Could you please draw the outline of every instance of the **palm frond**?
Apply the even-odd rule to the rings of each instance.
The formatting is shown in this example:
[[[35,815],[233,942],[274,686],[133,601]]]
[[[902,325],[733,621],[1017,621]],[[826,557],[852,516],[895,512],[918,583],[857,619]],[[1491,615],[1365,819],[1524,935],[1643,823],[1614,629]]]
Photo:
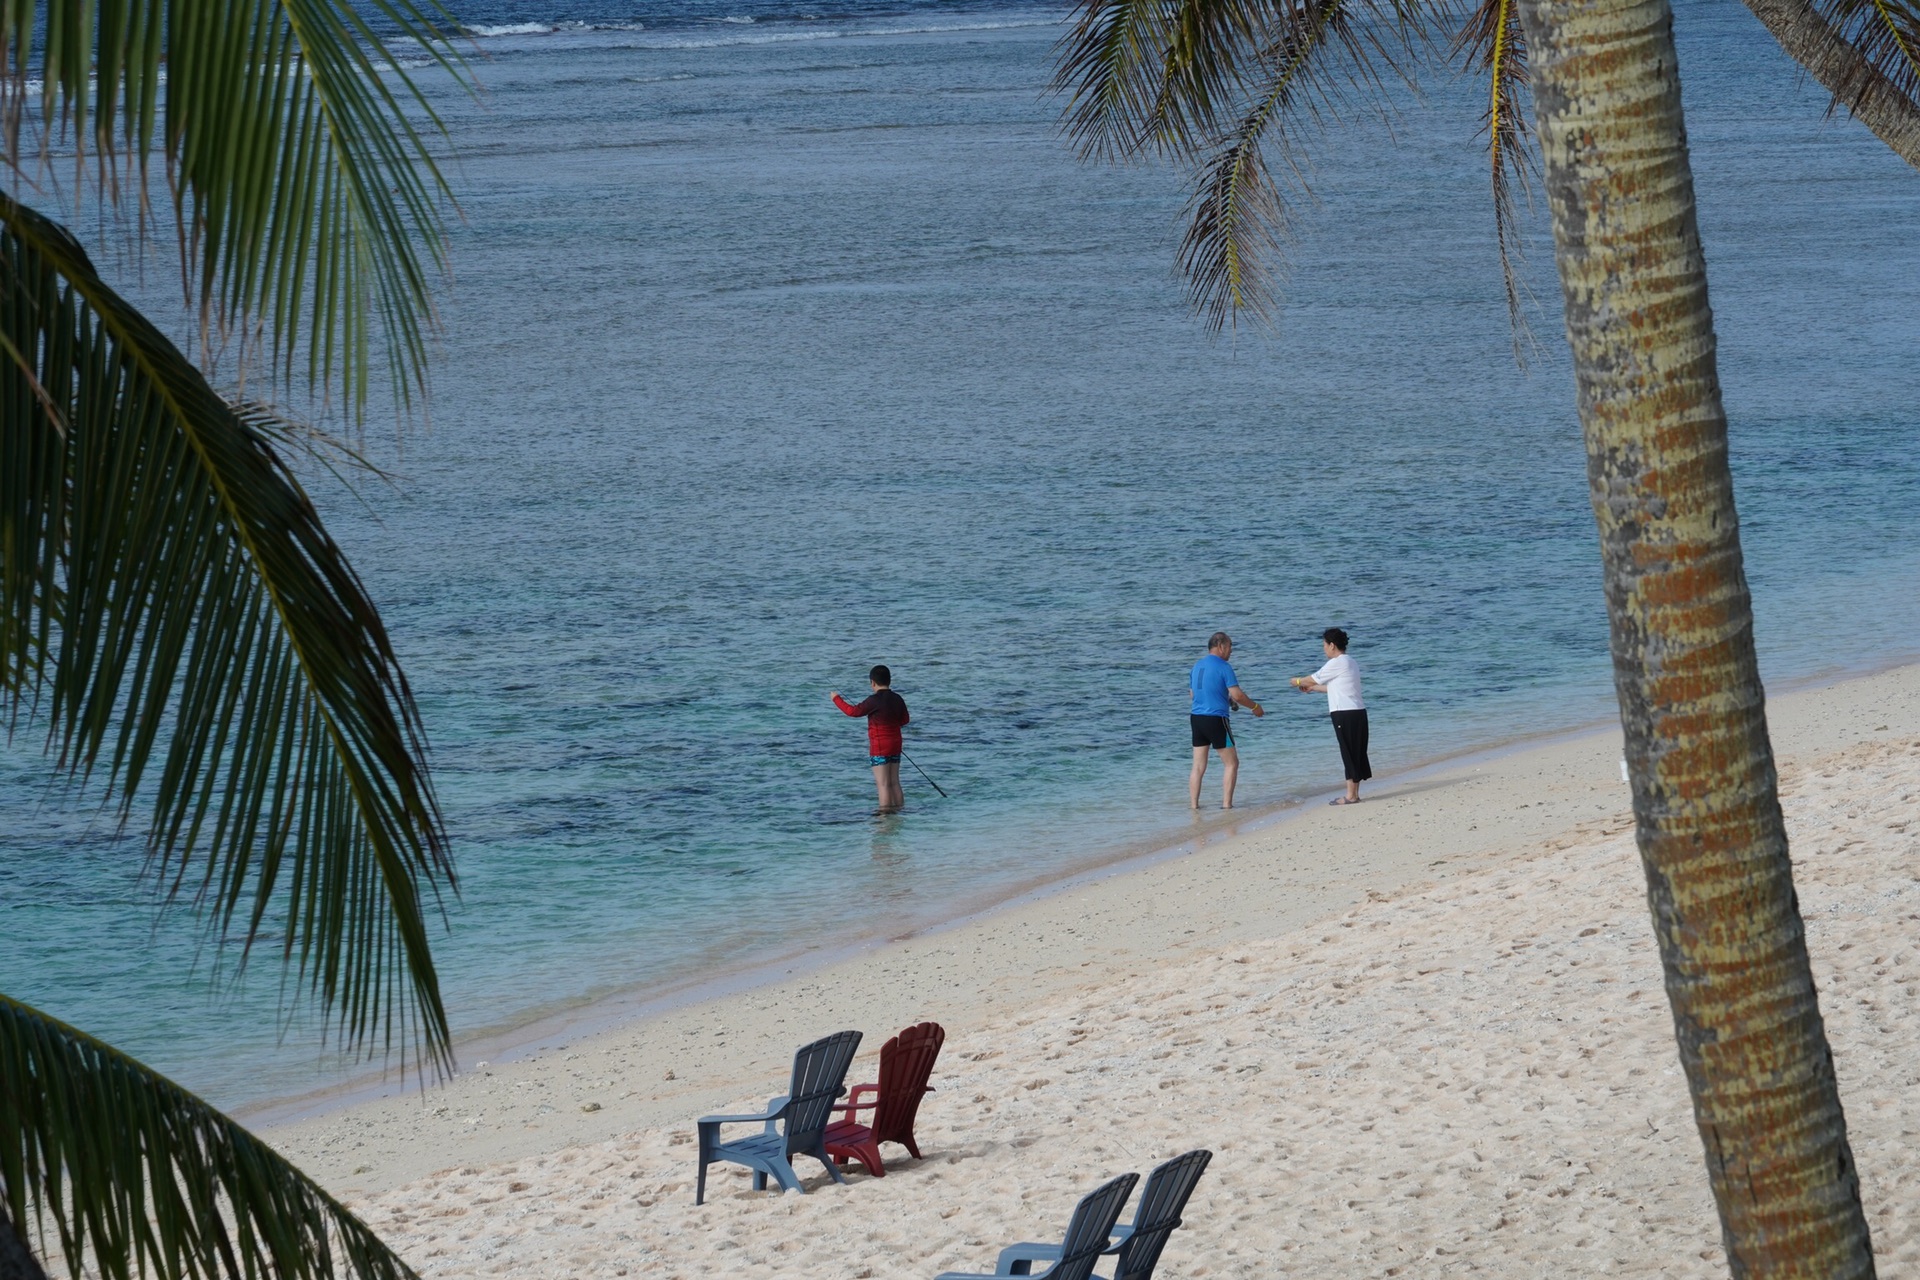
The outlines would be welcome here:
[[[1284,0],[1276,5],[1263,0],[1183,0],[1174,16],[1163,62],[1160,88],[1145,124],[1146,134],[1166,152],[1185,155],[1216,141],[1244,101],[1250,76],[1260,78],[1272,65],[1268,50],[1299,38],[1302,16],[1311,22],[1310,7]]]
[[[1481,0],[1455,38],[1453,53],[1470,68],[1486,76],[1490,84],[1489,103],[1481,124],[1488,142],[1495,228],[1509,312],[1518,356],[1525,325],[1515,264],[1520,255],[1515,188],[1530,195],[1533,160],[1530,131],[1523,105],[1527,83],[1526,44],[1516,0]]]
[[[1920,95],[1920,7],[1907,0],[1828,0],[1820,6],[1854,47],[1889,79],[1897,90],[1910,100]]]
[[[1324,115],[1339,105],[1343,86],[1318,72],[1322,64],[1340,60],[1350,69],[1349,79],[1380,87],[1374,68],[1383,65],[1398,70],[1391,51],[1378,43],[1379,27],[1354,21],[1352,0],[1291,0],[1280,34],[1256,52],[1266,75],[1262,90],[1201,168],[1180,252],[1181,265],[1189,281],[1189,299],[1216,333],[1242,312],[1264,316],[1271,303],[1270,281],[1288,217],[1283,187],[1269,163],[1268,150],[1278,151],[1287,184],[1304,194],[1307,190],[1304,172],[1296,157],[1300,126],[1321,124]]]
[[[1150,148],[1180,159],[1199,159],[1198,179],[1180,254],[1194,304],[1216,331],[1242,311],[1263,312],[1270,298],[1270,276],[1286,223],[1286,203],[1266,152],[1276,150],[1293,186],[1306,190],[1295,134],[1358,90],[1383,108],[1386,74],[1410,83],[1412,56],[1436,24],[1452,17],[1450,0],[1084,0],[1073,29],[1059,44],[1055,89],[1070,93],[1066,129],[1089,157],[1116,158]]]
[[[1920,169],[1920,5],[1913,0],[1748,0],[1749,6],[1765,22],[1784,48],[1833,94],[1832,109],[1844,108],[1861,120],[1910,164]]]
[[[0,631],[10,716],[44,714],[58,767],[83,781],[98,771],[127,821],[137,796],[150,801],[149,850],[164,891],[201,907],[216,935],[240,937],[242,962],[270,916],[282,934],[282,956],[346,1042],[445,1064],[448,1029],[428,944],[423,896],[453,882],[440,817],[426,773],[417,709],[377,612],[303,490],[268,442],[274,427],[259,410],[238,410],[219,397],[189,360],[102,282],[78,245],[58,224],[0,194],[0,333],[33,367],[0,362]]]
[[[8,166],[25,175],[48,167],[55,138],[71,139],[75,167],[92,162],[100,196],[144,221],[155,203],[171,209],[184,288],[198,317],[203,359],[231,353],[234,377],[256,368],[272,382],[291,384],[302,367],[306,384],[363,413],[376,341],[395,393],[408,406],[427,391],[427,337],[434,325],[433,278],[446,269],[443,213],[452,196],[420,129],[440,126],[423,92],[373,23],[389,27],[397,45],[466,78],[439,32],[446,13],[433,0],[117,0],[74,4],[8,0],[0,6],[0,139]],[[155,153],[162,157],[164,190],[149,171]],[[29,71],[43,79],[34,94]]]
[[[1163,51],[1168,41],[1169,0],[1079,0],[1068,33],[1056,44],[1056,69],[1051,88],[1067,95],[1066,130],[1084,157],[1111,161],[1133,155],[1146,143],[1145,127],[1162,88]]]
[[[347,1209],[272,1149],[202,1100],[124,1054],[26,1005],[0,995],[0,1204],[18,1234],[37,1236],[44,1256],[49,1223],[70,1274],[127,1280],[152,1272],[166,1278],[275,1276],[285,1280],[417,1280],[414,1272]]]
[[[1087,158],[1114,159],[1152,148],[1174,155],[1188,155],[1214,145],[1241,111],[1249,91],[1263,93],[1276,49],[1299,37],[1300,23],[1313,21],[1309,7],[1283,0],[1083,0],[1072,30],[1059,44],[1054,88],[1070,94],[1066,128]]]

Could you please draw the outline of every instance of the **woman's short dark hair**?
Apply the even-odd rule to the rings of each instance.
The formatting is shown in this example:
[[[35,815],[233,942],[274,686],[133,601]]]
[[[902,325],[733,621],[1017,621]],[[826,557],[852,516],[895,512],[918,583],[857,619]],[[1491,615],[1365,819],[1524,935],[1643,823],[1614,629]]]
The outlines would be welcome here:
[[[1335,627],[1326,629],[1323,633],[1323,641],[1332,644],[1338,651],[1345,652],[1349,644],[1348,634],[1342,629]]]
[[[1223,631],[1217,631],[1210,636],[1207,647],[1209,651],[1226,646],[1232,643],[1228,634]]]
[[[889,687],[891,682],[891,671],[886,665],[876,665],[870,669],[870,683],[884,687]]]

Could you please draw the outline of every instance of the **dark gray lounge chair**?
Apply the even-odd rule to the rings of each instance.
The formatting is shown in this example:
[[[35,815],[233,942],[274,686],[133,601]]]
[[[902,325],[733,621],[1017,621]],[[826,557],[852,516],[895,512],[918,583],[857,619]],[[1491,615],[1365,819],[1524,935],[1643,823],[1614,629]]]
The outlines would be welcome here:
[[[1109,1241],[1118,1217],[1139,1178],[1131,1172],[1108,1182],[1083,1198],[1076,1208],[1062,1244],[1016,1244],[1001,1251],[993,1274],[948,1272],[935,1280],[990,1280],[994,1277],[1031,1274],[1027,1269],[1036,1260],[1051,1264],[1040,1275],[1046,1280],[1088,1280],[1103,1251],[1109,1247]]]
[[[770,1174],[782,1188],[805,1192],[792,1166],[793,1155],[809,1154],[824,1164],[836,1183],[846,1181],[825,1152],[824,1136],[834,1102],[844,1091],[844,1080],[861,1038],[859,1030],[837,1033],[802,1047],[795,1055],[789,1094],[770,1099],[765,1113],[705,1116],[698,1120],[698,1161],[696,1204],[703,1203],[707,1166],[716,1161],[736,1162],[754,1170],[753,1189],[764,1190]],[[720,1142],[720,1127],[729,1123],[764,1123],[763,1133],[730,1142]]]
[[[1149,1173],[1131,1224],[1116,1226],[1109,1252],[1117,1254],[1112,1280],[1150,1280],[1170,1234],[1181,1225],[1185,1206],[1211,1159],[1211,1151],[1200,1148],[1165,1162]]]
[[[1153,1170],[1146,1181],[1131,1224],[1117,1225],[1104,1252],[1116,1255],[1112,1280],[1150,1280],[1170,1235],[1181,1223],[1185,1206],[1211,1159],[1212,1152],[1201,1148],[1171,1159]],[[1011,1268],[1003,1273],[1017,1276],[1030,1274],[1030,1265],[1057,1256],[1058,1246],[1022,1246],[1002,1252],[1002,1264]],[[1008,1258],[1017,1250],[1022,1256]]]

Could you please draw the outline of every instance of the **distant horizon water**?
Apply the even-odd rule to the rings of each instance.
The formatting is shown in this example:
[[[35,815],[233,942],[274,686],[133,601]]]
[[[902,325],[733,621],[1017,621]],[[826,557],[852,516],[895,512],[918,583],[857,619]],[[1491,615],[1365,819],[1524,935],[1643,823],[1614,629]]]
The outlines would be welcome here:
[[[1080,165],[1045,94],[1063,8],[985,3],[636,5],[490,2],[463,8],[484,98],[435,91],[452,133],[462,208],[431,433],[366,442],[399,483],[352,495],[321,475],[308,483],[384,614],[422,708],[463,888],[435,949],[456,1032],[509,1025],[617,992],[659,991],[810,946],[918,926],[1117,849],[1176,844],[1188,830],[1185,672],[1215,628],[1233,633],[1241,682],[1271,713],[1242,727],[1242,806],[1265,807],[1339,786],[1324,702],[1285,685],[1319,664],[1319,630],[1344,625],[1365,671],[1379,781],[1416,762],[1613,716],[1600,572],[1544,215],[1532,218],[1530,368],[1516,369],[1486,202],[1477,84],[1436,73],[1400,116],[1323,135],[1274,327],[1209,338],[1173,272],[1184,186],[1170,168]],[[1920,492],[1920,241],[1907,225],[1920,179],[1855,124],[1823,122],[1824,104],[1739,6],[1680,0],[1676,25],[1763,676],[1779,686],[1920,658],[1920,548],[1909,533]],[[139,845],[48,780],[35,727],[0,754],[0,989],[106,1039],[229,1108],[312,1091],[352,1074],[303,1022],[276,1043],[278,977],[264,955],[238,994],[206,982],[223,958],[138,883]],[[830,706],[885,661],[914,712],[907,747],[952,798],[905,774],[908,812],[876,819],[862,727]]]

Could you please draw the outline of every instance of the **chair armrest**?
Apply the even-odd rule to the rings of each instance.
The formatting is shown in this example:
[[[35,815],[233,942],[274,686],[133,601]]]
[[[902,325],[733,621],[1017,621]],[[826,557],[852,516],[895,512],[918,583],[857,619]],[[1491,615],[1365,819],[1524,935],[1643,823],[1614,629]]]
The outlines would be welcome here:
[[[995,1275],[1002,1276],[1029,1275],[1034,1274],[1029,1266],[1021,1265],[1041,1262],[1048,1264],[1038,1275],[1043,1276],[1061,1256],[1063,1249],[1059,1243],[1020,1242],[1004,1248],[997,1257]]]
[[[858,1110],[877,1108],[878,1098],[878,1086],[873,1084],[855,1085],[850,1091],[842,1090],[847,1096],[845,1102],[836,1102],[832,1109],[841,1114],[843,1119],[850,1121],[854,1119],[854,1113]],[[874,1094],[874,1100],[865,1102],[859,1101],[862,1092],[870,1092]]]
[[[779,1119],[785,1111],[789,1098],[783,1095],[770,1099],[767,1109],[760,1113],[743,1114],[711,1115],[702,1117],[696,1122],[702,1126],[732,1123],[772,1122]]]
[[[1108,1246],[1102,1250],[1102,1255],[1118,1253],[1130,1241],[1136,1227],[1131,1224],[1116,1224],[1110,1234]]]

